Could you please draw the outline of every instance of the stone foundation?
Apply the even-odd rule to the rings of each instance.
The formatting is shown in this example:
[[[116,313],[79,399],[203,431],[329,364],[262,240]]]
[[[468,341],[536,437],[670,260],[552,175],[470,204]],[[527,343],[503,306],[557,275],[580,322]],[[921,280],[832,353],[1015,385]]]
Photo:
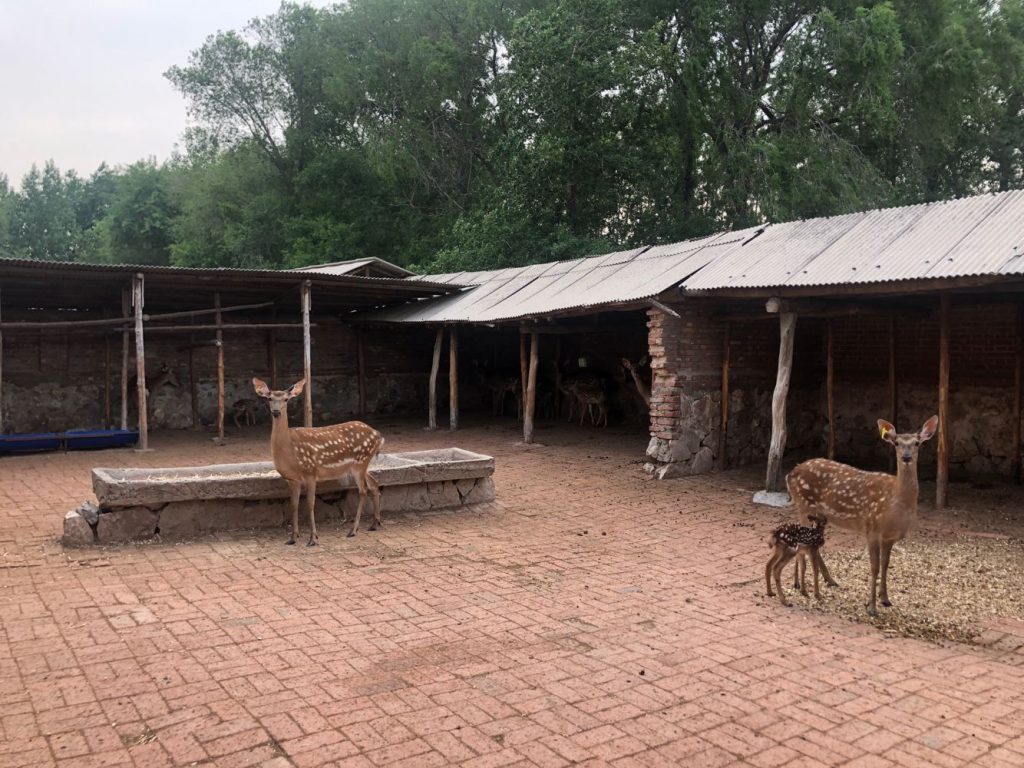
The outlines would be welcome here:
[[[93,487],[99,503],[87,502],[65,515],[63,543],[67,546],[86,546],[155,538],[168,539],[193,537],[210,531],[278,527],[286,524],[291,514],[288,486],[269,462],[160,469],[93,469]],[[381,486],[381,512],[421,511],[461,507],[495,500],[493,458],[456,448],[380,455],[370,470]],[[319,522],[353,516],[360,496],[351,477],[318,484],[316,516]],[[371,512],[369,500],[363,514]],[[305,517],[305,499],[300,512]]]

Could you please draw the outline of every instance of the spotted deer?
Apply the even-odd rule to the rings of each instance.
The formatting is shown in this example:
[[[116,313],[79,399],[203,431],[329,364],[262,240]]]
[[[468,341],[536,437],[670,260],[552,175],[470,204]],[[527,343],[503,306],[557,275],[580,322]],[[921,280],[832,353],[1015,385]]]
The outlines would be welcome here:
[[[780,601],[784,607],[788,605],[781,583],[781,573],[788,562],[798,556],[794,585],[807,598],[805,557],[810,557],[814,578],[814,597],[820,600],[819,583],[819,569],[823,563],[819,552],[825,542],[824,531],[827,521],[825,517],[811,514],[808,519],[815,525],[811,527],[794,524],[783,525],[774,530],[768,539],[768,545],[773,550],[765,569],[767,593],[769,597],[774,596],[772,589],[772,580],[774,579]]]
[[[581,426],[585,419],[589,415],[592,424],[607,426],[607,386],[604,378],[591,372],[584,371],[563,377],[561,387],[569,402],[569,421],[573,420],[576,410],[579,412]]]
[[[636,365],[629,358],[622,358],[622,364],[631,377],[638,393],[648,407],[650,407],[651,395],[651,384],[650,380],[642,375],[642,370],[646,365],[648,361],[647,356],[643,356]],[[650,374],[649,369],[646,373]]]
[[[253,426],[257,423],[258,401],[251,398],[242,398],[235,401],[232,406],[231,410],[234,423],[237,428],[241,428],[241,422],[245,421],[246,425]]]
[[[491,396],[492,416],[503,416],[507,397],[511,396],[514,402],[518,403],[517,408],[521,408],[519,376],[503,371],[487,371],[479,362],[474,361],[478,377],[482,385],[489,391]]]
[[[314,514],[317,483],[351,474],[357,484],[359,500],[350,537],[356,534],[366,499],[368,487],[374,498],[374,520],[369,530],[377,530],[381,524],[379,485],[367,469],[384,444],[383,436],[365,423],[356,421],[316,428],[289,428],[287,407],[289,401],[302,393],[305,383],[303,378],[284,391],[271,391],[264,381],[254,377],[253,385],[257,395],[268,401],[272,419],[271,449],[275,468],[288,483],[291,493],[291,533],[287,544],[295,544],[298,531],[298,512],[301,494],[305,490],[311,531],[307,546],[317,545],[317,534]]]
[[[887,576],[892,546],[907,535],[916,517],[919,491],[918,478],[918,456],[920,445],[934,436],[938,427],[938,416],[927,420],[918,432],[898,434],[894,426],[885,420],[877,420],[881,438],[891,444],[896,451],[897,475],[863,471],[828,459],[814,459],[798,465],[786,478],[788,490],[800,515],[820,515],[838,527],[864,532],[870,558],[869,601],[866,608],[870,615],[877,616],[876,590],[883,606],[891,606],[887,590]],[[826,579],[831,581],[828,571],[824,569]]]

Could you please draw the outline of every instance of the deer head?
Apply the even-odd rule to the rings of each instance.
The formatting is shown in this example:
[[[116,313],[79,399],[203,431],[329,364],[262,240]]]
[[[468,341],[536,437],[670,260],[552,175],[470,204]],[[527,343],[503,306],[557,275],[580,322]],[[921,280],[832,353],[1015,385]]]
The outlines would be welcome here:
[[[882,419],[877,420],[881,438],[894,446],[898,462],[910,466],[916,464],[920,445],[934,436],[938,426],[938,416],[936,415],[926,421],[918,432],[899,434],[891,423]]]
[[[301,379],[286,390],[271,390],[263,380],[254,377],[252,381],[256,394],[267,401],[273,418],[277,419],[287,408],[288,401],[300,395],[303,391],[305,384],[305,379]]]

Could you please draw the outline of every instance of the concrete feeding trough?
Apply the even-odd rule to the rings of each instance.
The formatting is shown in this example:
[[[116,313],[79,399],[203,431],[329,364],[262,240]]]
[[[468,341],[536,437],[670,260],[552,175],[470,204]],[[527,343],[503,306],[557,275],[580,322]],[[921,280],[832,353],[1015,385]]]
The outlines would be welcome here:
[[[63,543],[68,546],[114,543],[140,539],[189,537],[209,531],[281,526],[290,515],[289,487],[270,461],[190,467],[156,468],[94,468],[92,472],[93,490],[99,503],[87,502],[65,515]],[[382,513],[451,508],[492,501],[494,497],[494,458],[457,448],[441,449],[379,455],[371,466],[371,473],[381,486]],[[317,521],[337,519],[354,513],[359,498],[354,479],[349,477],[317,484]],[[305,522],[305,503],[303,499],[300,518]]]

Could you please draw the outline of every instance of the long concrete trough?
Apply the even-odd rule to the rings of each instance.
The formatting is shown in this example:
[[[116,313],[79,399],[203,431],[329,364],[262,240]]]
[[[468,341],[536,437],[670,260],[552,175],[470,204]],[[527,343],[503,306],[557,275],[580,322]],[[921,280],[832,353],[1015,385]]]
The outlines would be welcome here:
[[[93,468],[92,483],[97,502],[88,501],[65,515],[63,542],[66,546],[85,546],[154,538],[188,538],[210,531],[281,527],[290,517],[289,489],[270,461],[193,467],[153,468]],[[457,448],[380,455],[371,466],[371,473],[381,486],[382,512],[420,511],[460,507],[494,500],[494,458]],[[359,498],[353,479],[349,477],[317,484],[317,522],[353,515]],[[308,525],[304,498],[300,510],[300,526]],[[372,519],[368,500],[363,520]]]

